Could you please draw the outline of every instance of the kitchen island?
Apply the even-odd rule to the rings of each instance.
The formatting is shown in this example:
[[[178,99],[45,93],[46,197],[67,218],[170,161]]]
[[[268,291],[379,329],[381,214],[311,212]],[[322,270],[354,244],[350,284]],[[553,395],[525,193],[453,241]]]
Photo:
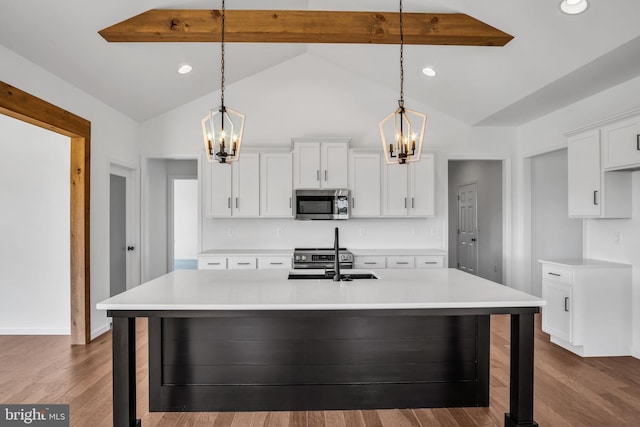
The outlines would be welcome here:
[[[505,415],[505,426],[535,426],[533,419],[533,318],[545,301],[527,294],[450,268],[425,270],[373,270],[378,279],[335,283],[330,280],[287,280],[288,271],[175,271],[97,304],[113,318],[113,342],[114,426],[136,426],[135,373],[135,317],[149,317],[150,411],[227,411],[355,409],[459,406],[489,406],[489,320],[491,314],[511,314],[511,355],[510,412]]]

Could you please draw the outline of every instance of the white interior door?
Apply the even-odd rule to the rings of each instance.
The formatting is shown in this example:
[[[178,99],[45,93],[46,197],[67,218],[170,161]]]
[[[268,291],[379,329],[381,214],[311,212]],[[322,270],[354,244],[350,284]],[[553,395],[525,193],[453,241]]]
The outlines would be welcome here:
[[[462,270],[472,274],[477,275],[478,252],[477,247],[477,183],[462,185],[458,187],[458,260],[457,267]]]

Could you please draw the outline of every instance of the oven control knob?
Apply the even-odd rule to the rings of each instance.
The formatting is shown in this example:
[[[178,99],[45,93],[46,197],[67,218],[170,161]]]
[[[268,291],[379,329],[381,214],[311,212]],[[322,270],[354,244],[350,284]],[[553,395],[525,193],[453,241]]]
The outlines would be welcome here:
[[[301,258],[302,261],[306,261],[307,259],[308,258],[304,255],[302,255]]]
[[[300,256],[298,255],[295,256],[295,261],[299,261],[300,260]]]

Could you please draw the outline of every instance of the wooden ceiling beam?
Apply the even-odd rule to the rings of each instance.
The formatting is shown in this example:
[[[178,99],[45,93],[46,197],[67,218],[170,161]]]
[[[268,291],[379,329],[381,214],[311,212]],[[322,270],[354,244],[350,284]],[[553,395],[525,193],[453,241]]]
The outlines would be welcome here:
[[[399,44],[399,12],[373,12],[254,10],[225,10],[225,42],[268,43],[349,43],[372,44]],[[153,9],[99,31],[100,35],[109,42],[220,42],[220,10],[187,10]],[[404,13],[404,44],[430,45],[503,46],[511,40],[512,36],[465,14],[421,13]]]

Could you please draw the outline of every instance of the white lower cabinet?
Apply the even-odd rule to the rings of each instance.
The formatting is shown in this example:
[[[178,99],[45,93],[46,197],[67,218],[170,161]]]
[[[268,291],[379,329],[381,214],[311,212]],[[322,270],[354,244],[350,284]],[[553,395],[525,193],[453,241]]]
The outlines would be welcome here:
[[[386,268],[386,257],[382,256],[354,256],[354,268],[359,269],[382,269]]]
[[[292,269],[292,257],[257,257],[257,269]]]
[[[198,270],[223,269],[227,269],[227,261],[226,257],[208,257],[198,256]]]
[[[614,356],[630,355],[631,349],[631,266],[594,260],[585,260],[576,262],[566,262],[542,261],[542,297],[548,304],[542,308],[542,329],[551,336],[552,342],[583,357]]]
[[[236,257],[228,257],[227,260],[228,269],[232,270],[249,269],[257,269],[257,257],[250,257],[238,256]]]
[[[387,264],[387,268],[404,269],[411,269],[415,267],[415,263],[414,256],[388,256],[386,260]]]
[[[420,269],[429,268],[444,268],[444,255],[429,255],[425,256],[415,256],[415,268],[422,268]]]

